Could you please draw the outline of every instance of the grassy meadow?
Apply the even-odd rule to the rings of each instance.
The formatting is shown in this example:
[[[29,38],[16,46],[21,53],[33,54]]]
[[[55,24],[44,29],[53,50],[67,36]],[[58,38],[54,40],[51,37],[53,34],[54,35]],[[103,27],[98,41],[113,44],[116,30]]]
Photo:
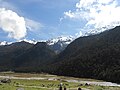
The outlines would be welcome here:
[[[5,78],[9,78],[11,79],[11,83],[0,83],[0,90],[18,90],[16,89],[20,90],[18,89],[23,90],[60,90],[58,89],[61,82],[63,87],[65,87],[63,86],[67,87],[67,90],[77,90],[78,87],[82,88],[82,90],[120,90],[120,87],[105,86],[93,85],[85,85],[85,83],[71,82],[67,82],[67,80],[78,80],[79,78],[68,77],[60,76],[45,74],[36,74],[20,73],[14,73],[8,72],[10,73],[3,72],[5,73],[0,73],[1,78],[0,76],[0,78],[1,80]],[[79,80],[86,81],[84,80],[91,81],[95,81],[99,82],[99,80],[87,79],[81,79]]]

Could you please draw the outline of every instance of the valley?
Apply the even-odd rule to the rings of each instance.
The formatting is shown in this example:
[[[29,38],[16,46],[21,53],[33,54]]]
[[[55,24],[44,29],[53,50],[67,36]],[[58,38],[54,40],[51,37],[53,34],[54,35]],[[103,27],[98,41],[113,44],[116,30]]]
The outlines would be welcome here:
[[[9,83],[0,83],[0,90],[16,90],[21,88],[21,90],[23,89],[24,90],[60,90],[58,89],[61,82],[62,84],[62,86],[67,88],[67,90],[77,90],[78,87],[82,88],[82,90],[118,90],[120,89],[120,85],[118,84],[113,83],[109,82],[107,82],[99,80],[92,79],[80,78],[69,77],[61,76],[46,74],[40,74],[22,73],[6,72],[1,72],[0,75],[0,80],[4,79],[6,78],[11,80],[11,82]]]
[[[89,86],[91,87],[95,86],[100,87],[109,87],[107,88],[115,87],[119,87],[119,85],[115,84],[116,83],[120,83],[120,78],[119,80],[120,74],[120,26],[118,26],[110,30],[105,31],[99,34],[81,37],[78,38],[66,46],[66,48],[62,49],[63,51],[56,52],[56,49],[51,47],[48,43],[44,42],[37,42],[36,44],[32,44],[24,41],[13,43],[9,45],[4,45],[0,46],[0,72],[7,71],[11,71],[16,73],[12,74],[8,74],[2,75],[0,77],[3,78],[9,78],[9,77],[13,80],[24,80],[23,84],[18,85],[20,86],[25,87],[31,86],[31,85],[26,86],[25,84],[24,86],[24,82],[33,80],[38,80],[36,81],[43,80],[40,82],[44,82],[44,80],[47,80],[49,82],[59,82],[59,84],[61,80],[66,82],[75,84],[75,86],[70,87],[78,87],[78,83],[88,83],[94,86]],[[36,74],[25,74],[25,73],[47,73],[53,75],[58,75],[56,76],[51,78],[44,78],[47,76],[45,75],[41,76],[41,74],[36,79]],[[93,83],[87,79],[88,80],[83,80],[83,78],[87,78],[96,79]],[[68,79],[64,78],[63,80],[57,76],[66,76],[68,77]],[[36,83],[32,83],[32,87],[36,87]],[[104,82],[102,81],[96,82],[96,80],[103,80],[108,82]],[[76,78],[82,78],[82,80],[77,79],[77,81]],[[66,39],[68,41],[64,41],[65,43],[69,41],[70,40]],[[77,77],[72,79],[70,77]],[[17,74],[19,73],[23,73],[24,74]],[[57,44],[58,46],[62,44]],[[114,82],[114,83],[110,83],[110,82]],[[88,88],[86,89],[90,89],[92,88]],[[53,87],[57,88],[56,86]],[[84,84],[83,87],[84,89]]]
[[[120,90],[120,17],[119,13],[120,9],[120,0],[0,0],[0,90]]]

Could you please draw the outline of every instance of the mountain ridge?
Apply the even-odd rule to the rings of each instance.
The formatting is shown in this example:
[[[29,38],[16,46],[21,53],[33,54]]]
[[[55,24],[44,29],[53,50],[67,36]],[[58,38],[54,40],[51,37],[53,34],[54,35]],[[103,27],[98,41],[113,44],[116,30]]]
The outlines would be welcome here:
[[[60,37],[48,40],[42,40],[38,41],[32,40],[23,39],[25,40],[20,40],[16,42],[8,42],[6,41],[0,42],[0,46],[4,46],[9,45],[16,43],[24,42],[35,45],[36,44],[40,42],[46,42],[48,46],[49,45],[51,48],[52,49],[57,53],[59,53],[64,50],[67,46],[69,44],[74,40],[74,37],[70,36],[62,36]]]

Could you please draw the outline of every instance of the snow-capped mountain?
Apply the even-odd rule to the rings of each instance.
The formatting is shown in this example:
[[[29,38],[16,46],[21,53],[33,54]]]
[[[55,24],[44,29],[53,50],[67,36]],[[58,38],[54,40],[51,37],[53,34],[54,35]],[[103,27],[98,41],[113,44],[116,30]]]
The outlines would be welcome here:
[[[38,42],[34,40],[29,40],[25,39],[23,40],[19,40],[18,42],[24,41],[29,43],[32,44],[36,44]]]
[[[74,40],[79,37],[87,36],[92,35],[98,34],[106,30],[109,30],[115,27],[114,25],[112,26],[108,26],[110,25],[103,27],[102,28],[98,28],[93,30],[90,30],[83,34],[82,32],[78,33],[77,34],[79,35],[71,36],[60,36],[60,37],[47,40],[37,40],[39,41],[33,40],[29,40],[25,39],[17,41],[18,42],[24,41],[29,43],[32,44],[36,44],[38,42],[45,42],[57,52],[65,49],[65,46],[66,48],[68,44],[69,44]],[[5,41],[1,42],[0,41],[0,46],[12,44],[14,42],[10,42]]]
[[[59,43],[70,44],[74,39],[74,37],[70,36],[60,36],[60,37],[53,39],[48,40],[46,41],[48,45],[53,45],[57,43]]]
[[[117,25],[112,24],[114,25],[108,25],[104,27],[93,29],[86,32],[83,36],[86,36],[98,34],[104,31],[112,29],[116,27]],[[119,27],[119,24],[118,25]]]
[[[12,44],[12,42],[2,41],[4,42],[0,42],[0,46],[8,45]]]
[[[31,44],[35,44],[34,45],[38,42],[46,42],[49,47],[50,45],[51,50],[52,49],[57,53],[61,52],[63,50],[67,47],[67,45],[71,43],[75,38],[71,36],[62,36],[60,37],[48,40],[41,40],[37,41],[33,40],[28,40],[26,39],[20,40],[16,42],[5,42],[7,41],[0,42],[0,46],[7,45],[9,45],[13,43],[18,43],[23,41]]]
[[[58,53],[64,50],[67,46],[67,45],[71,43],[75,38],[71,36],[62,36],[60,37],[59,37],[55,39],[48,40],[47,43],[56,53]]]

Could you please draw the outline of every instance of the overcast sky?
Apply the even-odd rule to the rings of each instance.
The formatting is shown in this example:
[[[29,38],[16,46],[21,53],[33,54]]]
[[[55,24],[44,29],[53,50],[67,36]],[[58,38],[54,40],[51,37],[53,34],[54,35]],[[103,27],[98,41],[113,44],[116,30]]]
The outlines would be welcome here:
[[[119,0],[0,0],[0,41],[14,41],[23,39],[36,40],[44,40],[52,38],[55,38],[59,36],[70,36],[68,35],[75,36],[80,36],[86,32],[96,29],[104,27],[111,27],[109,28],[116,26],[120,24],[120,7]]]

